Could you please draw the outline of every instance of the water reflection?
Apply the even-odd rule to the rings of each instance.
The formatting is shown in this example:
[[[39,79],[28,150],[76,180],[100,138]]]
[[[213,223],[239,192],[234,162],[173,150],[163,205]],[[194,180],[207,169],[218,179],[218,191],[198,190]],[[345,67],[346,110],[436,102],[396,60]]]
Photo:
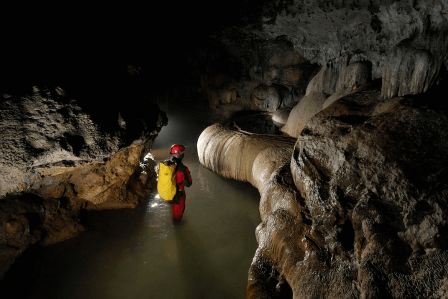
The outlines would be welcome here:
[[[9,298],[58,298],[73,299],[96,298],[114,299],[153,298],[188,298],[244,299],[249,266],[256,249],[255,230],[260,221],[258,210],[259,196],[258,191],[247,183],[238,182],[220,177],[201,166],[197,159],[196,143],[201,131],[210,124],[203,119],[204,113],[187,115],[168,109],[169,125],[163,128],[153,147],[152,153],[157,160],[167,158],[170,146],[174,143],[182,143],[188,145],[184,162],[190,169],[194,184],[187,189],[186,210],[181,223],[173,223],[171,204],[158,197],[155,191],[136,209],[93,211],[89,213],[90,229],[76,238],[35,251],[18,262],[16,277],[11,276],[10,282],[17,295]],[[22,285],[30,285],[27,290]]]

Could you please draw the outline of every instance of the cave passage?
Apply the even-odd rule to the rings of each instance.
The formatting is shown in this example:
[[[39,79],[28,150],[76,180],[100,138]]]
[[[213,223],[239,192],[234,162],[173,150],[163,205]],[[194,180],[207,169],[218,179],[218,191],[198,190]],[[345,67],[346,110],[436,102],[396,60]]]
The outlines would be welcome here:
[[[204,128],[211,124],[206,111],[201,109],[196,98],[194,105],[186,100],[176,105],[165,100],[158,105],[166,112],[169,119],[168,126],[164,127],[157,138],[151,152],[159,160],[167,158],[172,143],[181,143],[187,146],[184,164],[188,166],[192,175],[193,185],[186,189],[187,199],[184,217],[180,224],[173,223],[171,205],[156,196],[155,191],[136,209],[92,211],[87,215],[90,228],[73,239],[41,249],[18,260],[5,282],[16,281],[15,298],[70,298],[74,299],[95,298],[160,298],[210,298],[217,299],[245,298],[248,270],[256,249],[255,228],[260,222],[258,207],[259,201],[259,192],[249,184],[224,178],[204,168],[198,161],[196,147],[197,139]],[[27,292],[19,285],[30,283]],[[27,273],[28,278],[24,278],[23,273]]]

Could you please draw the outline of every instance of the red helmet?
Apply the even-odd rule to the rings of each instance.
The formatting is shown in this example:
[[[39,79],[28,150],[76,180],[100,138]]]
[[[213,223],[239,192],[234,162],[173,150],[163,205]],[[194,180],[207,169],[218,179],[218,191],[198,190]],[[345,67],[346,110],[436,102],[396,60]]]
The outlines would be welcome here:
[[[185,148],[185,146],[183,145],[175,144],[171,146],[170,155],[177,157],[179,157],[184,154]]]

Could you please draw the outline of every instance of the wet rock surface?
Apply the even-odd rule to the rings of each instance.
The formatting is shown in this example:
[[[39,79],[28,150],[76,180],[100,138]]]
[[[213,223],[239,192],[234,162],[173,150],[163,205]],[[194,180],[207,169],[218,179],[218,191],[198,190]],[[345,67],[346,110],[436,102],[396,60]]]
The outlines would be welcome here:
[[[292,157],[291,168],[296,186],[304,199],[312,222],[308,237],[320,248],[319,252],[328,258],[325,262],[329,265],[323,275],[333,275],[332,271],[344,265],[346,271],[356,271],[352,277],[358,281],[357,290],[352,290],[349,282],[341,283],[341,289],[346,288],[344,293],[370,298],[378,296],[398,298],[412,296],[421,292],[436,294],[441,286],[447,264],[447,248],[446,237],[447,219],[442,212],[446,207],[447,186],[445,180],[447,135],[441,129],[447,120],[445,111],[430,108],[430,104],[441,100],[432,98],[430,94],[419,98],[395,98],[385,101],[378,101],[380,94],[375,88],[354,93],[339,100],[312,118],[299,137]],[[421,268],[419,263],[432,266]],[[318,262],[320,257],[315,257],[314,262]],[[308,268],[313,262],[308,260]],[[423,283],[419,277],[425,277]]]
[[[438,103],[442,99],[435,93],[419,96],[394,98],[382,101],[380,85],[372,82],[341,98],[311,117],[291,148],[294,138],[265,142],[264,137],[236,132],[216,124],[205,130],[198,141],[198,153],[202,164],[221,175],[251,182],[261,192],[260,213],[262,220],[256,233],[259,246],[249,271],[248,298],[280,298],[291,296],[295,298],[398,298],[428,295],[443,299],[445,278],[448,267],[446,200],[448,189],[446,178],[448,136],[443,132],[448,120],[445,112]]]
[[[156,105],[141,103],[142,112],[131,112],[134,108],[116,106],[108,109],[85,106],[88,100],[78,99],[68,94],[60,87],[51,88],[42,86],[35,86],[29,92],[13,93],[3,93],[0,104],[0,129],[2,136],[0,143],[0,249],[1,266],[0,276],[4,275],[17,256],[32,244],[48,245],[68,239],[84,230],[82,219],[83,210],[94,209],[135,207],[150,190],[154,172],[142,173],[143,156],[146,154],[162,126],[166,124],[166,118]]]
[[[257,166],[254,163],[261,163],[263,166],[263,161],[270,158],[263,158],[266,154],[268,157],[271,152],[267,150],[272,147],[276,149],[290,149],[296,139],[286,136],[280,136],[257,134],[240,130],[234,127],[224,126],[220,124],[214,124],[203,131],[200,136],[197,144],[199,160],[201,164],[225,177],[232,178],[243,181],[249,182],[255,186],[262,184],[265,179],[259,172],[254,170]],[[273,165],[280,165],[282,162],[273,162]],[[263,171],[263,173],[271,175],[269,171]]]
[[[262,221],[256,233],[259,246],[249,271],[248,298],[384,298],[425,297],[444,298],[447,266],[446,229],[446,184],[447,142],[445,134],[446,112],[442,107],[447,75],[447,5],[445,1],[393,1],[352,2],[348,1],[268,1],[252,7],[240,22],[216,32],[212,37],[214,45],[205,49],[200,59],[208,68],[196,66],[201,77],[201,90],[208,90],[213,77],[224,79],[219,84],[225,91],[231,83],[233,95],[232,103],[250,109],[272,113],[274,119],[281,120],[280,130],[297,141],[291,150],[283,135],[281,146],[272,138],[249,133],[241,126],[233,127],[214,125],[205,130],[198,142],[198,154],[202,165],[224,176],[251,182],[261,192],[260,213]],[[227,105],[225,101],[214,101],[212,106],[218,109]],[[286,120],[282,111],[288,111]]]
[[[292,109],[287,121],[285,125],[281,129],[282,131],[291,136],[297,137],[305,126],[311,117],[312,117],[322,109],[325,102],[327,98],[325,94],[320,92],[314,92],[307,95]]]
[[[447,161],[446,112],[442,108],[447,66],[447,7],[445,2],[415,1],[411,4],[403,1],[337,2],[268,1],[261,4],[237,24],[214,34],[216,52],[209,48],[208,56],[201,57],[215,67],[203,72],[208,79],[225,74],[226,82],[233,82],[236,103],[244,103],[246,108],[271,112],[275,116],[283,110],[291,110],[280,131],[298,139],[292,151],[286,143],[264,142],[262,137],[216,125],[205,130],[198,143],[200,163],[222,175],[251,182],[261,192],[260,213],[262,220],[256,233],[259,246],[249,271],[248,298],[388,298],[423,297],[444,298],[447,266],[446,223],[446,182],[445,170]],[[212,52],[228,61],[223,67],[213,63]],[[208,81],[202,80],[202,89],[208,89]],[[247,145],[248,139],[253,146],[252,150]]]
[[[235,12],[242,14],[240,20],[214,32],[200,50],[191,55],[190,71],[198,78],[203,95],[208,98],[211,107],[221,107],[231,104],[240,104],[243,108],[273,112],[280,109],[292,108],[306,95],[315,92],[322,92],[328,97],[337,92],[342,93],[373,80],[382,79],[382,98],[389,98],[411,94],[419,94],[440,83],[441,77],[446,77],[448,45],[447,5],[445,1],[428,1],[423,0],[410,3],[403,1],[363,1],[355,3],[351,1],[267,1],[256,4],[245,0]],[[308,84],[312,78],[314,84]]]
[[[111,72],[110,62],[122,55],[146,57],[152,86],[190,79],[191,89],[205,97],[221,119],[239,110],[258,110],[280,116],[280,111],[288,111],[288,118],[281,116],[282,131],[293,137],[262,136],[278,130],[266,125],[264,116],[230,126],[215,125],[205,130],[198,143],[198,155],[205,166],[227,177],[250,182],[261,191],[260,211],[263,221],[257,231],[259,246],[249,272],[248,296],[254,298],[296,297],[301,298],[323,298],[446,297],[446,123],[446,115],[441,107],[444,99],[435,93],[425,93],[441,86],[439,94],[446,94],[448,58],[448,7],[446,1],[284,1],[271,0],[261,2],[245,1],[231,2],[206,8],[223,10],[220,16],[210,13],[194,19],[186,10],[203,11],[203,4],[183,3],[172,19],[186,20],[173,30],[154,33],[167,20],[136,14],[136,8],[105,19],[121,20],[99,39],[96,31],[97,15],[89,16],[87,30],[71,25],[60,35],[52,18],[38,17],[36,24],[48,19],[43,27],[35,29],[32,41],[19,42],[22,35],[11,31],[13,42],[4,47],[8,58],[17,49],[34,47],[22,64],[13,59],[6,63],[7,77],[11,82],[38,77],[48,81],[50,72],[69,71],[75,66],[77,71],[64,79],[78,85],[78,78],[85,76],[96,83],[96,72]],[[64,214],[68,229],[59,233],[30,229],[42,216],[21,217],[28,208],[49,216],[30,203],[45,198],[44,211],[59,211],[59,204],[75,211],[96,207],[133,206],[135,185],[147,179],[134,176],[137,160],[152,137],[153,127],[145,128],[132,112],[153,113],[154,109],[138,107],[123,112],[99,92],[81,105],[59,102],[64,94],[39,88],[25,97],[13,98],[8,92],[2,107],[2,133],[6,138],[2,144],[0,193],[5,199],[5,215],[16,215],[2,218],[1,233],[6,245],[1,247],[7,269],[10,257],[18,254],[23,246],[50,235],[56,240],[82,229],[78,219]],[[190,33],[206,27],[207,34],[212,32],[212,20],[227,20],[203,43],[203,35],[192,37]],[[99,96],[112,112],[105,114],[93,105]],[[189,52],[182,72],[176,60],[182,50]],[[51,36],[56,37],[59,47],[44,47]],[[136,76],[141,70],[138,65],[129,65],[128,72]],[[105,79],[98,90],[106,90],[115,83]],[[150,29],[159,48],[147,39]],[[77,87],[79,94],[91,94],[91,90]],[[159,3],[154,12],[164,11],[165,6]],[[77,14],[66,22],[78,24]],[[137,98],[131,103],[145,103],[145,98]],[[127,100],[127,93],[119,93],[122,102]],[[23,103],[25,114],[14,103]],[[96,55],[103,57],[102,63],[91,57]],[[159,121],[158,112],[150,118]],[[12,202],[20,208],[15,212]]]

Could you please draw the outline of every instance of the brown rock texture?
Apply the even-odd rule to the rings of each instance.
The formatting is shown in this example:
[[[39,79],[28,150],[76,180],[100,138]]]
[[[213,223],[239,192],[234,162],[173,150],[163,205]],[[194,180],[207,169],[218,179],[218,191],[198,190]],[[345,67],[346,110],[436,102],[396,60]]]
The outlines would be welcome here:
[[[336,101],[309,119],[292,149],[291,140],[284,136],[266,143],[263,136],[234,131],[217,124],[206,129],[198,140],[198,152],[201,163],[212,170],[227,177],[249,181],[261,192],[260,213],[262,220],[256,233],[259,246],[249,271],[248,298],[411,298],[416,297],[443,298],[446,294],[445,286],[448,267],[448,245],[446,236],[448,227],[446,170],[448,165],[447,114],[440,104],[437,94],[401,97],[382,100],[380,86],[377,81],[363,86]]]
[[[447,160],[447,136],[441,129],[447,121],[446,113],[430,107],[431,100],[423,96],[419,98],[395,98],[385,101],[378,101],[380,94],[378,90],[368,89],[344,97],[312,118],[298,139],[292,158],[291,168],[296,186],[305,201],[310,217],[313,221],[308,237],[319,246],[321,255],[326,251],[327,265],[324,276],[332,282],[329,287],[318,291],[326,297],[331,298],[335,284],[345,297],[355,295],[364,298],[381,298],[385,297],[400,298],[424,294],[435,294],[441,288],[447,265],[447,245],[446,240],[447,218],[442,211],[446,210],[446,196],[447,188],[445,175]],[[352,272],[351,277],[359,282],[355,290],[350,281],[335,283],[340,277],[331,272],[337,270]],[[293,287],[294,292],[304,294],[304,287],[310,283],[304,282],[299,286]],[[299,271],[314,269],[306,266]]]
[[[129,113],[128,106],[97,110],[90,105],[88,100],[78,100],[59,87],[54,88],[34,86],[32,92],[3,94],[0,103],[0,130],[2,134],[0,145],[0,275],[1,278],[17,257],[32,244],[47,245],[62,241],[72,237],[85,229],[80,218],[82,211],[90,209],[121,208],[133,208],[151,191],[151,184],[155,176],[153,169],[144,158],[162,126],[166,124],[166,118],[156,105],[146,104],[140,112]]]

